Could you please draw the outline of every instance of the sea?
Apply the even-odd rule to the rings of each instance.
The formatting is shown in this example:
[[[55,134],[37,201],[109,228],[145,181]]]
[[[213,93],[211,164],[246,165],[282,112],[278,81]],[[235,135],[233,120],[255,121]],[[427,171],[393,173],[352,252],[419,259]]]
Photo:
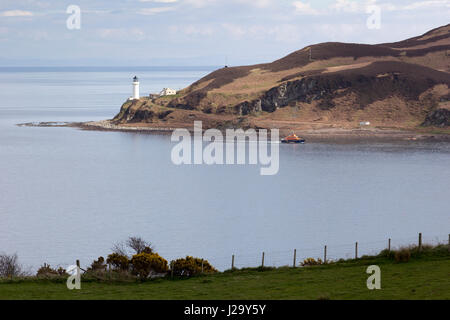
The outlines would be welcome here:
[[[110,254],[114,245],[136,235],[150,242],[156,251],[168,261],[189,255],[206,259],[219,270],[230,269],[233,255],[235,268],[261,266],[263,251],[265,266],[285,266],[294,264],[294,250],[297,265],[307,257],[322,258],[327,245],[327,259],[353,258],[358,242],[358,255],[375,254],[388,246],[389,238],[393,248],[417,243],[418,234],[422,233],[424,243],[447,243],[450,230],[450,144],[443,142],[406,141],[376,142],[326,142],[279,146],[279,172],[274,176],[261,176],[259,165],[176,165],[170,160],[174,143],[169,135],[147,134],[132,132],[89,131],[65,127],[23,127],[16,124],[31,122],[74,122],[109,119],[118,113],[121,105],[132,93],[132,77],[139,76],[142,95],[159,92],[164,86],[180,90],[212,71],[216,67],[2,67],[0,71],[0,253],[17,254],[21,264],[32,272],[45,263],[55,267],[73,265],[78,259],[85,268],[96,258]]]

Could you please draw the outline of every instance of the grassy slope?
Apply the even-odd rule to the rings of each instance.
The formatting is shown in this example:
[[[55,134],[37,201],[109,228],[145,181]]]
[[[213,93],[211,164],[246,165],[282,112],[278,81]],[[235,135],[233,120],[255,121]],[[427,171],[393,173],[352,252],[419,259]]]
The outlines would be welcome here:
[[[396,263],[385,258],[372,258],[329,265],[304,268],[281,268],[274,270],[259,271],[254,269],[228,272],[182,280],[170,280],[162,279],[138,283],[112,283],[92,281],[83,281],[81,290],[68,291],[63,281],[32,280],[0,282],[0,299],[325,299],[450,299],[450,256],[446,257],[433,257],[414,259],[407,263]],[[365,273],[367,266],[375,263],[381,267],[382,290],[369,291],[366,286],[367,274]]]

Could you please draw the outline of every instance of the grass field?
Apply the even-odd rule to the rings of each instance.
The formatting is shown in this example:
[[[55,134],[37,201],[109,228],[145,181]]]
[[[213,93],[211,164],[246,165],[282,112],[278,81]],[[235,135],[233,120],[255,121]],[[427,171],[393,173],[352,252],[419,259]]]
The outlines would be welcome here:
[[[298,268],[258,269],[245,269],[184,279],[161,279],[145,281],[121,282],[100,281],[92,279],[82,279],[81,290],[67,290],[64,279],[45,280],[33,278],[18,280],[0,280],[0,299],[161,299],[165,300],[180,299],[251,299],[359,299],[450,299],[450,254],[442,249],[439,255],[430,254],[412,258],[409,262],[399,263],[385,257],[370,257],[325,265]],[[366,281],[369,276],[366,272],[367,267],[374,264],[381,268],[381,290],[367,290]]]

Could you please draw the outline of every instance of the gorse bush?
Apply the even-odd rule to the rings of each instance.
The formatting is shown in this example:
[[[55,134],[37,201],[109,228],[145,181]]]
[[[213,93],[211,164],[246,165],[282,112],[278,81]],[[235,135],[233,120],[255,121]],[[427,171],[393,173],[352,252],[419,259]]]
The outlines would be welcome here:
[[[166,273],[168,270],[168,262],[163,258],[156,253],[147,253],[143,252],[133,256],[131,260],[132,269],[133,273],[137,275],[141,278],[146,278],[150,275],[154,273]]]
[[[299,264],[304,267],[306,266],[310,266],[321,265],[323,264],[323,262],[320,258],[316,260],[313,258],[308,258]]]
[[[111,265],[115,270],[122,271],[127,271],[129,268],[130,261],[129,261],[128,257],[117,253],[113,253],[107,256],[107,263]]]
[[[202,263],[203,265],[203,273],[214,273],[218,271],[206,260],[189,256],[185,258],[181,258],[173,261],[171,263],[172,270],[174,275],[179,276],[185,276],[190,277],[202,273]]]

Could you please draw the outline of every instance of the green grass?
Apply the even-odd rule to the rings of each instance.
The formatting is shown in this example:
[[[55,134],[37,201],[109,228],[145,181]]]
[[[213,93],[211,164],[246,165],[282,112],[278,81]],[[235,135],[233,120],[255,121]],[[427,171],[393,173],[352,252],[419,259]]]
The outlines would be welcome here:
[[[315,299],[450,299],[450,256],[447,250],[441,250],[440,254],[412,254],[409,263],[396,263],[393,259],[381,254],[377,257],[368,257],[325,265],[301,268],[255,269],[245,269],[186,279],[161,279],[142,282],[113,282],[82,279],[81,290],[70,291],[66,288],[65,279],[55,280],[45,280],[33,278],[0,282],[0,299],[162,299],[166,300],[181,299]],[[381,267],[381,290],[368,290],[366,286],[368,276],[366,267],[373,264]]]

